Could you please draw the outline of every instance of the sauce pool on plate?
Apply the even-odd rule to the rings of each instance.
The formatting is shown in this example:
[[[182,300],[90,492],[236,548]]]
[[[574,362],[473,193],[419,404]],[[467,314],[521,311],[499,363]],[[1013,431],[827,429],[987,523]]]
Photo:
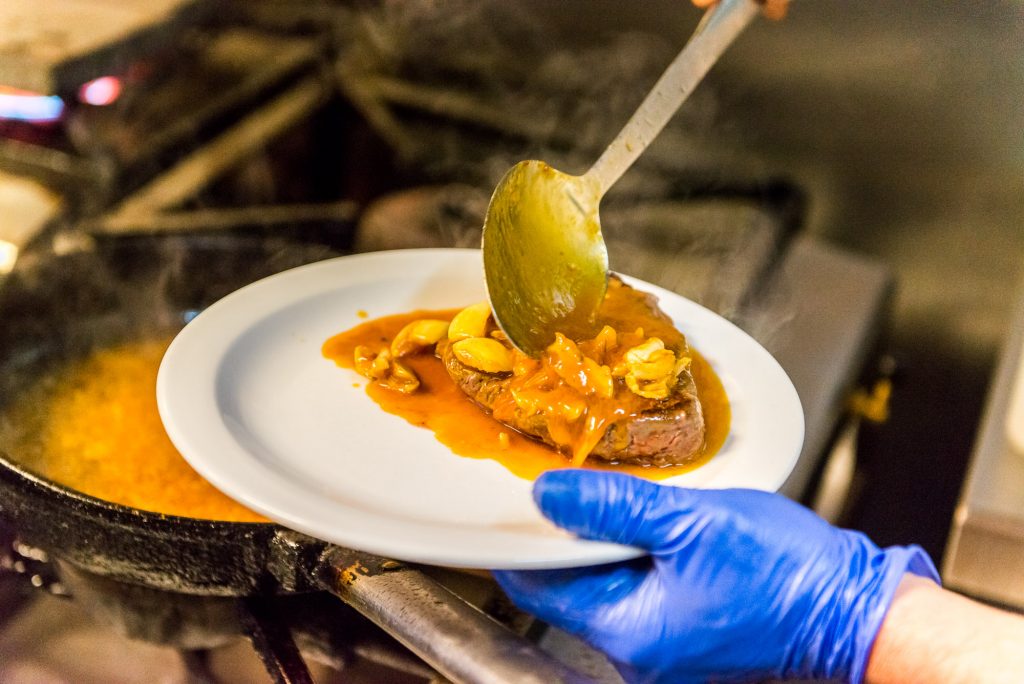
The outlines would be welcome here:
[[[450,377],[443,362],[431,352],[403,357],[404,361],[420,380],[420,387],[413,393],[399,392],[372,381],[366,382],[366,392],[384,411],[402,417],[411,424],[432,430],[438,440],[459,456],[494,459],[520,478],[534,479],[545,471],[570,466],[569,458],[551,447],[499,422],[467,396]],[[618,464],[603,464],[590,459],[584,462],[584,467],[626,472],[648,478],[663,479],[692,470],[706,463],[721,447],[729,433],[730,407],[723,385],[709,363],[696,350],[689,348],[692,359],[691,370],[698,390],[706,424],[704,448],[699,457],[688,465],[657,468]],[[461,309],[444,310],[419,310],[370,320],[327,340],[322,347],[323,355],[341,367],[353,369],[356,348],[360,346],[379,347],[386,345],[408,324],[421,319],[451,320]]]

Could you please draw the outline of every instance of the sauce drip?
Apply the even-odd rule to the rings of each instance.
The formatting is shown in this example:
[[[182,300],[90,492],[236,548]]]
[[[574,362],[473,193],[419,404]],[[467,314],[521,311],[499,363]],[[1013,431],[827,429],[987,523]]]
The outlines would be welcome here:
[[[439,441],[461,456],[494,459],[520,478],[534,479],[544,471],[571,466],[569,459],[551,447],[500,422],[469,398],[450,377],[442,361],[431,352],[402,357],[420,379],[421,385],[415,393],[404,394],[371,381],[366,384],[366,393],[385,411],[403,418],[412,424],[432,430]],[[721,448],[729,431],[730,406],[722,384],[708,362],[695,350],[690,347],[691,369],[705,417],[706,433],[703,454],[687,465],[656,468],[625,464],[610,464],[591,459],[584,461],[583,467],[619,471],[654,479],[662,479],[692,470],[707,462]],[[371,320],[332,337],[323,345],[322,354],[344,368],[354,368],[354,351],[357,346],[379,348],[389,343],[405,325],[419,319],[438,319],[450,321],[460,310],[420,310]],[[641,317],[645,335],[661,337],[667,346],[681,346],[686,341],[667,316],[653,317],[640,299],[609,296],[602,310],[602,320],[617,328],[635,330]]]

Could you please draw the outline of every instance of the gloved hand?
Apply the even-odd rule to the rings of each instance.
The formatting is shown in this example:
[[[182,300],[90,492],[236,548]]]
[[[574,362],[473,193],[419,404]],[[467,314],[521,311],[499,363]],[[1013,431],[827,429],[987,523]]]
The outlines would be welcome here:
[[[651,552],[648,558],[580,569],[494,572],[496,578],[516,604],[545,621],[580,637],[607,654],[628,682],[734,682],[787,677],[862,680],[870,650],[900,579],[908,571],[939,581],[928,555],[916,547],[878,548],[862,534],[833,527],[813,513],[779,495],[750,490],[693,490],[661,485],[621,474],[584,470],[562,470],[546,473],[535,483],[534,496],[543,513],[555,523],[585,538],[634,545]]]

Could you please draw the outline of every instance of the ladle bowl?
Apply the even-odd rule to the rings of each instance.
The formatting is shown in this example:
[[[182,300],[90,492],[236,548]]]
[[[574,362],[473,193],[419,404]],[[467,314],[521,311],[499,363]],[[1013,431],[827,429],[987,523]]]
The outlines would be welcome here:
[[[622,130],[585,175],[573,177],[537,160],[516,163],[498,184],[492,196],[483,227],[482,249],[488,294],[496,322],[518,349],[535,357],[553,341],[557,331],[577,340],[596,332],[597,312],[607,288],[608,256],[600,228],[599,205],[604,194],[638,158],[721,55],[760,10],[755,0],[722,0],[708,10],[689,41],[659,79]]]

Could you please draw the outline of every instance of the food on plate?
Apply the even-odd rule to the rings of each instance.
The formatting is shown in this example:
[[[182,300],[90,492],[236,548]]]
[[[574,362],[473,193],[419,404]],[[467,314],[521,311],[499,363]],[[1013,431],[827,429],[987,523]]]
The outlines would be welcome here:
[[[687,345],[686,339],[658,307],[656,298],[612,277],[600,314],[600,331],[591,339],[573,340],[561,335],[536,359],[514,349],[494,322],[486,301],[453,311],[420,311],[368,321],[325,342],[324,355],[370,379],[367,391],[386,410],[434,430],[440,440],[461,454],[496,458],[515,471],[528,476],[558,465],[604,465],[650,470],[693,467],[707,460],[723,443],[729,426],[729,405],[721,384],[708,363]],[[518,458],[533,462],[535,467],[515,467]],[[540,449],[550,457],[537,456]]]
[[[595,338],[575,341],[561,335],[535,360],[510,347],[490,320],[480,321],[470,337],[442,342],[437,349],[452,379],[460,388],[501,422],[566,452],[575,466],[589,458],[618,463],[659,466],[684,464],[699,456],[704,445],[705,421],[689,366],[693,360],[683,337],[657,308],[654,298],[613,279],[605,301],[628,310],[626,316],[605,324]],[[452,323],[456,330],[461,314]]]
[[[99,499],[162,514],[233,522],[261,522],[266,520],[227,497],[192,470],[171,443],[163,428],[156,402],[156,379],[160,362],[171,339],[136,341],[98,350],[87,357],[59,369],[32,387],[4,417],[4,449],[22,464],[49,479]]]

